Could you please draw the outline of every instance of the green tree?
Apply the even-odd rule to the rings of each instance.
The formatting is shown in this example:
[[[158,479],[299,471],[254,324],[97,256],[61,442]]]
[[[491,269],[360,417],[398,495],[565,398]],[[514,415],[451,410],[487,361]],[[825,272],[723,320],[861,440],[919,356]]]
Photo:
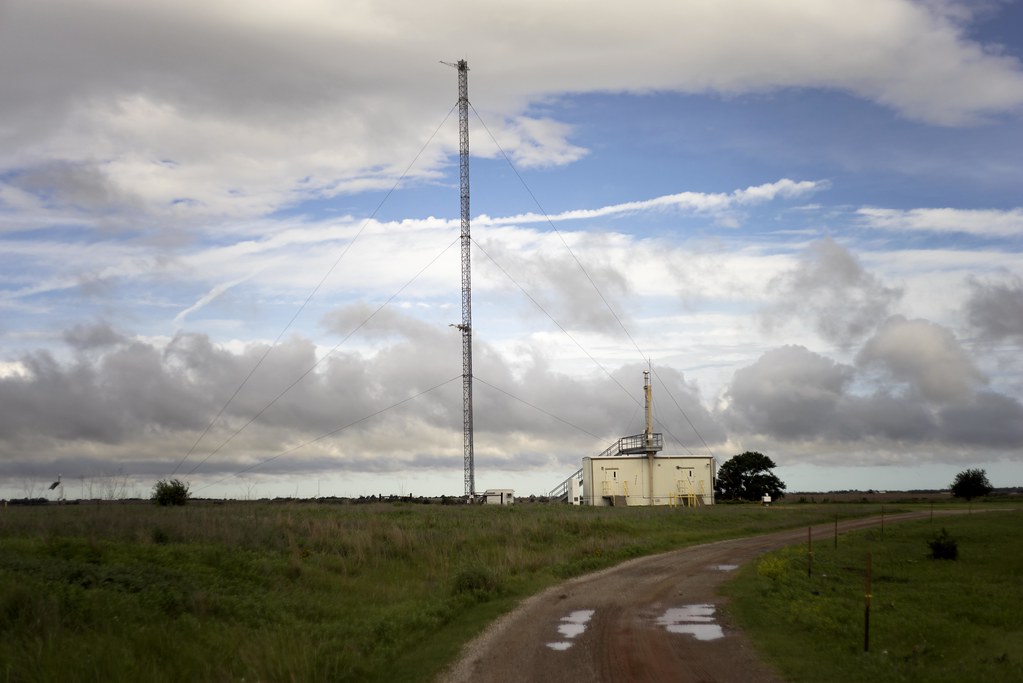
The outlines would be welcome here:
[[[748,451],[733,457],[720,466],[718,471],[715,486],[717,496],[722,499],[733,500],[759,501],[766,494],[777,500],[784,496],[785,484],[771,471],[776,465],[770,458],[758,452]]]
[[[188,501],[190,496],[188,484],[176,479],[170,480],[160,480],[154,485],[151,500],[158,505],[165,506],[173,505],[180,506],[185,505]]]
[[[984,496],[990,493],[994,489],[987,478],[985,469],[968,469],[958,473],[951,485],[951,492],[954,497],[963,498],[969,501],[975,498]]]

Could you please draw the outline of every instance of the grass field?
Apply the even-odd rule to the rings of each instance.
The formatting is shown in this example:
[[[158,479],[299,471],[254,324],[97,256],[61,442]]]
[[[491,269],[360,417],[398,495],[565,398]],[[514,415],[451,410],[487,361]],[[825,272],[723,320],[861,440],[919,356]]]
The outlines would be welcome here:
[[[839,537],[837,550],[831,537],[819,539],[813,545],[812,576],[808,576],[808,546],[796,546],[770,554],[742,569],[725,590],[732,598],[729,609],[764,655],[792,682],[858,682],[897,681],[929,683],[976,681],[1014,683],[1023,679],[1023,512],[1008,511],[937,517],[933,521],[902,523],[872,530]],[[959,557],[956,561],[930,559],[930,543],[943,528],[956,541]],[[869,652],[865,652],[866,563],[869,552],[871,567]]]
[[[144,503],[0,508],[0,681],[314,681],[431,680],[485,624],[524,597],[554,583],[634,557],[693,544],[833,519],[877,513],[878,505],[717,506],[692,510],[663,508],[582,508],[559,505],[475,506],[230,503],[217,505],[196,502],[182,508],[161,508]]]

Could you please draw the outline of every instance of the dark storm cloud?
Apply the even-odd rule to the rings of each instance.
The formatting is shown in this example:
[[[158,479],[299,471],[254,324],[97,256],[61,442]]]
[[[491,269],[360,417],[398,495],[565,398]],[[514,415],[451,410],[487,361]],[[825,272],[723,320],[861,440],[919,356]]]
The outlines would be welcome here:
[[[972,278],[968,282],[971,293],[965,305],[967,317],[971,325],[986,339],[991,341],[1012,340],[1023,342],[1023,278],[1012,276],[1000,281],[984,281]]]
[[[970,401],[943,408],[941,412],[943,438],[955,443],[985,446],[993,448],[1006,448],[1019,449],[1023,444],[1023,406],[1018,399],[990,392],[981,392]]]
[[[776,277],[769,285],[769,289],[778,295],[778,302],[764,310],[764,323],[771,327],[793,317],[805,317],[823,338],[842,347],[849,347],[873,331],[878,323],[885,319],[902,296],[902,289],[887,286],[876,277],[865,271],[855,256],[830,238],[812,243],[795,268]]]

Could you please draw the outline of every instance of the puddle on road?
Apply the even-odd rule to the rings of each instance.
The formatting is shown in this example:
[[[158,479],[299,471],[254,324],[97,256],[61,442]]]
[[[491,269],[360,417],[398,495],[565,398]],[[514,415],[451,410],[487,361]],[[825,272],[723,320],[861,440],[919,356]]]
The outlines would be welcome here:
[[[739,567],[735,564],[720,564],[714,566],[714,569],[727,572],[733,571]]]
[[[563,638],[574,639],[583,634],[587,627],[590,620],[594,614],[596,610],[577,610],[562,618],[557,628],[559,633]],[[568,641],[548,642],[547,647],[557,651],[565,651],[571,647],[574,643]]]
[[[705,641],[714,640],[724,637],[723,631],[720,625],[714,623],[715,606],[710,604],[695,604],[684,606],[680,608],[670,608],[657,620],[657,624],[665,627],[667,631],[671,633],[692,635],[698,640]]]

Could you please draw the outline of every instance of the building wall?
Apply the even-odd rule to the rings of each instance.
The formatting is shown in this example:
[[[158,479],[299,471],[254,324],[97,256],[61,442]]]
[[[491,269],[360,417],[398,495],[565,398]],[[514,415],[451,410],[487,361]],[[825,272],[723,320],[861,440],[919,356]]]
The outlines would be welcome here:
[[[651,505],[667,505],[679,502],[679,496],[691,491],[699,495],[704,504],[713,504],[714,460],[710,457],[658,456],[651,459],[646,456],[616,456],[603,458],[583,458],[583,503],[590,505],[611,505],[613,497],[624,497],[625,504],[638,506]]]

